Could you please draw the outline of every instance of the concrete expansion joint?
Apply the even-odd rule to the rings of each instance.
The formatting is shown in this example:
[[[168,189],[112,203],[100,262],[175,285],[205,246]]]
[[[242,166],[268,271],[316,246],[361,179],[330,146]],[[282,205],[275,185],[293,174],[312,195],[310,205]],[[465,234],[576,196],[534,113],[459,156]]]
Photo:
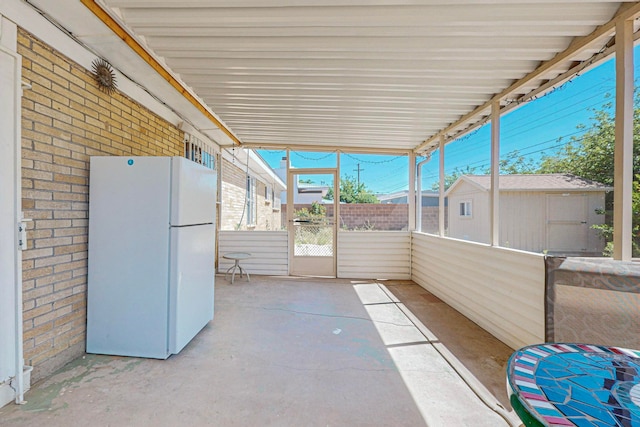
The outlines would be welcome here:
[[[288,312],[288,313],[305,315],[323,317],[345,319],[360,320],[372,323],[387,324],[396,326],[401,327],[408,327],[413,328],[416,326],[413,324],[403,324],[385,321],[379,321],[373,320],[369,318],[356,316],[336,315],[329,314],[323,313],[318,313],[302,311],[288,309],[278,308],[260,307],[261,309],[269,311],[277,311]],[[380,305],[379,303],[374,305]]]

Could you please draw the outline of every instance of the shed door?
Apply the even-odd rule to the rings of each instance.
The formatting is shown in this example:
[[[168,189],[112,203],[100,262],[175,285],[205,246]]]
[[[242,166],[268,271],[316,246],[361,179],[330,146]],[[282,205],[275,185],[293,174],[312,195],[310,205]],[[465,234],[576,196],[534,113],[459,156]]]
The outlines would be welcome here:
[[[589,225],[587,219],[587,199],[586,194],[580,194],[565,193],[561,194],[551,194],[547,195],[547,250],[551,252],[583,252],[587,250]]]

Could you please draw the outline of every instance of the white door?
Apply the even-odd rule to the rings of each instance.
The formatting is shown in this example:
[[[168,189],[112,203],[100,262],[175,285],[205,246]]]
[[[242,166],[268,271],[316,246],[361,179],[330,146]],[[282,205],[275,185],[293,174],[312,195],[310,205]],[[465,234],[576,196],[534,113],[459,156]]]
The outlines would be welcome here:
[[[305,276],[336,277],[336,213],[337,209],[336,196],[331,200],[326,199],[330,189],[336,195],[336,171],[332,169],[327,170],[323,169],[295,169],[290,172],[290,189],[287,193],[287,212],[289,220],[289,245],[291,249],[290,260],[290,274]]]
[[[0,297],[0,407],[20,396],[21,390],[14,390],[15,386],[23,387],[14,380],[9,385],[9,380],[16,377],[22,362],[21,357],[21,313],[17,310],[21,305],[21,270],[18,266],[21,262],[21,255],[18,249],[18,237],[17,228],[20,211],[20,157],[19,153],[20,141],[19,116],[20,106],[20,67],[21,61],[19,56],[12,51],[15,47],[15,26],[0,16],[0,30],[2,34],[0,48],[0,87],[2,91],[0,98],[0,234]],[[13,43],[6,41],[11,39],[13,34]]]

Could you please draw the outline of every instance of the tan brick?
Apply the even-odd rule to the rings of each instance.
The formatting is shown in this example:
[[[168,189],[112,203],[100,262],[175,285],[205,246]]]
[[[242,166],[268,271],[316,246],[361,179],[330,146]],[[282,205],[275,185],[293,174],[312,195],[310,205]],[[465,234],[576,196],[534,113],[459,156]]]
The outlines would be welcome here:
[[[49,266],[47,267],[46,267],[35,269],[28,270],[23,273],[23,280],[36,278],[50,275],[53,271],[53,267]]]
[[[40,180],[51,181],[53,178],[53,173],[45,171],[39,170],[28,169],[24,169],[23,168],[22,173],[23,178],[28,178]]]
[[[85,147],[81,145],[73,143],[74,142],[62,140],[55,138],[53,140],[53,145],[60,148],[67,149],[72,153],[77,151],[81,152],[85,152]]]
[[[37,220],[35,225],[36,229],[65,228],[71,227],[72,223],[70,220],[42,220],[38,221]]]
[[[55,302],[63,300],[68,297],[72,295],[72,289],[63,289],[63,290],[45,295],[36,299],[36,306],[39,306],[45,304],[53,303],[54,311],[56,308]]]
[[[81,161],[72,159],[67,156],[54,156],[53,161],[57,164],[66,165],[64,166],[83,168],[87,166],[86,162]]]
[[[75,261],[84,259],[88,259],[88,251],[83,251],[79,252],[76,252],[72,254],[72,260]]]
[[[29,130],[33,130],[35,122],[45,124],[43,125],[52,126],[53,124],[53,118],[49,116],[38,111],[34,108],[35,109],[23,109],[22,114],[22,131]],[[40,108],[46,108],[45,106]]]
[[[88,194],[66,193],[56,193],[52,196],[54,200],[66,200],[74,202],[82,202],[86,203],[88,199]],[[73,206],[72,204],[72,208],[72,209],[76,209]]]
[[[72,219],[72,226],[76,227],[77,226],[81,226],[81,224],[75,223],[74,224],[73,220],[83,219],[88,217],[88,212],[84,211],[55,211],[53,214],[54,218],[59,219]]]
[[[23,339],[27,340],[46,333],[52,330],[53,326],[53,322],[49,322],[41,325],[37,327],[28,329],[23,335]]]
[[[42,144],[50,145],[54,139],[50,135],[41,132],[37,132],[33,130],[27,129],[22,129],[22,137],[23,141],[29,144],[26,148],[33,149],[43,152],[48,152],[44,148]],[[41,143],[39,146],[40,150],[37,150],[35,142]],[[27,144],[23,144],[24,147]]]
[[[86,283],[86,277],[75,277],[54,284],[54,291],[59,291],[69,289],[70,293],[71,293],[74,287],[81,284]],[[76,298],[84,299],[84,294],[76,294]],[[69,270],[69,275],[73,274]],[[77,300],[73,300],[74,302]]]
[[[73,289],[73,293],[76,294],[85,294],[86,292],[87,286],[86,282],[85,284],[79,285],[74,287]],[[86,269],[85,271],[85,277],[86,275]],[[75,271],[74,269],[74,273],[75,275]]]
[[[49,135],[53,137],[53,139],[58,139],[66,141],[71,141],[71,133],[62,130],[53,126],[47,126],[36,122],[34,127],[35,131]]]
[[[87,185],[72,185],[71,187],[71,191],[75,193],[88,193],[89,191],[89,186]]]
[[[85,232],[85,234],[73,237],[73,244],[86,243],[88,242],[88,237]]]
[[[81,261],[76,261],[64,263],[60,263],[60,264],[54,266],[54,270],[57,274],[59,272],[73,270],[81,268],[86,268],[87,264],[87,260],[79,260]]]
[[[57,238],[39,239],[36,240],[36,248],[56,247],[59,246],[69,245],[73,242],[71,237],[55,237]],[[54,249],[54,254],[58,256],[58,254]]]
[[[53,249],[51,248],[43,248],[41,249],[31,249],[22,252],[22,259],[24,260],[28,260],[32,259],[45,257],[53,255]]]
[[[34,346],[35,348],[34,339],[32,338],[30,339],[25,339],[23,343],[23,347],[25,359],[26,364],[29,365],[33,366],[33,362],[29,354],[34,353]],[[27,330],[30,328],[26,327],[24,328]],[[31,325],[34,322],[30,321]]]
[[[39,267],[51,265],[57,266],[71,261],[71,255],[61,255],[59,256],[53,256],[45,258],[41,258],[35,259],[35,267]]]
[[[64,292],[66,295],[62,298],[57,299],[54,304],[54,309],[58,309],[67,306],[72,306],[77,303],[86,299],[83,294],[77,294],[73,295],[71,292],[71,287],[64,289],[56,293],[61,294]]]
[[[35,308],[31,310],[25,311],[23,314],[23,319],[26,320],[33,319],[46,313],[51,313],[53,308],[52,304],[47,304],[49,305],[40,306]],[[44,323],[45,322],[41,322],[40,324]]]
[[[56,64],[54,67],[54,71],[59,77],[63,78],[66,82],[75,84],[79,86],[84,86],[85,84],[83,77],[87,78],[86,75],[79,77],[72,72],[71,67],[62,67]]]
[[[56,173],[53,175],[53,179],[57,182],[63,182],[72,184],[76,184],[87,185],[88,183],[88,179],[87,177],[77,176],[65,174]]]
[[[53,158],[51,154],[40,152],[34,151],[31,149],[22,149],[22,159],[29,159],[45,163],[51,163]]]
[[[71,191],[71,187],[69,184],[52,182],[44,181],[34,181],[34,187],[39,190],[49,190],[59,192],[67,192]]]
[[[87,228],[85,227],[72,227],[68,228],[56,229],[53,234],[57,237],[68,236],[73,236],[86,235],[87,233]]]
[[[50,162],[38,161],[34,161],[32,168],[37,170],[53,172],[64,174],[70,173],[71,169],[70,167],[59,165],[53,164],[49,161]],[[24,161],[23,164],[24,167]]]
[[[71,210],[71,202],[63,201],[36,200],[36,209],[60,209]]]
[[[85,244],[70,244],[65,246],[61,246],[54,248],[54,255],[73,254],[80,252],[85,253],[86,253],[87,249],[87,245]]]
[[[35,345],[38,346],[41,344],[47,344],[52,342],[55,335],[55,332],[52,330],[49,331],[34,337]]]
[[[54,138],[52,137],[49,144],[43,144],[34,141],[34,149],[38,151],[43,151],[48,152],[55,155],[65,157],[70,157],[70,150],[54,146],[53,143]]]
[[[89,163],[90,157],[89,150],[91,150],[91,148],[86,148],[86,153],[78,153],[76,152],[72,153],[72,159],[81,161]]]
[[[34,326],[37,326],[52,321],[56,318],[67,313],[71,312],[71,307],[67,306],[62,308],[58,310],[53,311],[53,310],[49,312],[33,318]],[[47,306],[52,306],[52,304],[48,304]]]
[[[50,282],[53,279],[49,278],[53,276],[47,276],[43,278],[36,279],[36,284],[38,280],[45,280],[50,283],[46,283],[41,285],[37,285],[27,291],[23,291],[23,300],[34,300],[43,296],[51,294],[53,291],[53,286]],[[39,306],[43,304],[35,304]]]

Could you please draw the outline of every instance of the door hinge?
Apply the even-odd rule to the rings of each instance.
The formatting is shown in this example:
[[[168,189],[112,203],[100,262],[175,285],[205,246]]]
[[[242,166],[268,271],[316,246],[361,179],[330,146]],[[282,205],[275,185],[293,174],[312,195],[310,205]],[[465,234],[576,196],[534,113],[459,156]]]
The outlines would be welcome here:
[[[32,219],[24,219],[24,218],[19,222],[18,223],[18,249],[21,250],[27,250],[27,224],[25,223],[32,221]]]

